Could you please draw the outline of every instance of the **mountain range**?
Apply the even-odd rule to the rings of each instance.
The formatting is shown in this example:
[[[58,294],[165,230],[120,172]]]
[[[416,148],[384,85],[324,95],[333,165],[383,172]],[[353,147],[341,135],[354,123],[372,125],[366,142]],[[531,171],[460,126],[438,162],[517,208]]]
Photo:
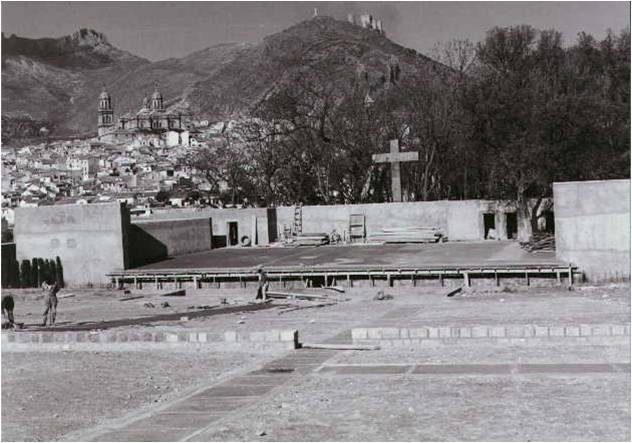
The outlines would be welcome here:
[[[2,137],[5,142],[21,138],[37,136],[41,127],[46,127],[52,135],[63,136],[96,134],[96,107],[98,94],[104,84],[112,97],[116,115],[138,110],[144,96],[152,93],[157,83],[169,109],[190,112],[198,118],[214,121],[244,116],[272,90],[286,87],[285,80],[307,62],[330,60],[344,71],[354,73],[361,64],[368,77],[376,82],[383,76],[390,62],[395,58],[403,75],[422,71],[445,72],[445,66],[415,51],[394,43],[382,34],[347,22],[320,16],[299,23],[285,30],[267,37],[257,44],[231,43],[216,45],[183,57],[153,62],[114,47],[102,33],[84,28],[66,37],[34,39],[2,35]]]

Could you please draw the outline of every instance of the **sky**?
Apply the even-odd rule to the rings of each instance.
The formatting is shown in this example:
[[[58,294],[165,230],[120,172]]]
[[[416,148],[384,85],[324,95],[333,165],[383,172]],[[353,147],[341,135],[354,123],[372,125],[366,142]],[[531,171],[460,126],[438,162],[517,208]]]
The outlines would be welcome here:
[[[602,39],[608,27],[616,32],[629,27],[631,5],[627,2],[283,2],[36,2],[12,2],[3,1],[1,5],[1,18],[2,32],[32,38],[65,36],[80,28],[91,28],[103,33],[113,45],[153,61],[182,56],[213,45],[230,42],[260,42],[263,37],[280,31],[313,16],[316,7],[319,14],[345,20],[348,13],[368,12],[381,18],[387,37],[404,46],[429,55],[436,42],[468,38],[474,42],[482,40],[486,31],[495,26],[506,26],[528,24],[540,29],[555,29],[562,32],[568,45],[573,43],[578,33],[584,31]]]

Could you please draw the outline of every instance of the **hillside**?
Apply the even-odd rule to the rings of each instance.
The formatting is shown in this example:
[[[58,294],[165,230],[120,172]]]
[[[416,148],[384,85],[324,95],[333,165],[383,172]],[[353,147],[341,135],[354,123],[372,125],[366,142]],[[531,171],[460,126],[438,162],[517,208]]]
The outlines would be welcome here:
[[[44,124],[53,134],[86,132],[84,117],[90,107],[94,107],[94,102],[103,82],[107,83],[110,78],[118,78],[126,73],[150,62],[112,46],[104,35],[92,30],[81,29],[70,36],[54,39],[29,39],[2,35],[2,94],[3,140],[19,137],[24,133],[32,134]],[[29,128],[28,120],[33,122]]]
[[[3,122],[9,121],[11,114],[19,113],[24,128],[24,112],[40,123],[47,121],[53,134],[61,135],[94,131],[96,123],[96,98],[103,82],[113,98],[116,115],[138,108],[144,94],[151,93],[154,82],[158,82],[167,105],[173,108],[188,110],[202,118],[213,120],[245,115],[273,88],[282,88],[289,73],[300,69],[307,63],[329,62],[336,65],[340,72],[353,73],[362,65],[372,83],[378,84],[390,59],[396,59],[403,75],[416,75],[425,70],[433,75],[446,71],[445,67],[414,51],[398,45],[381,35],[346,22],[326,17],[315,17],[276,34],[267,37],[257,45],[231,43],[214,46],[181,58],[151,62],[113,47],[102,34],[89,30],[81,30],[71,36],[55,39],[30,39],[15,37],[3,38],[2,71],[2,88]],[[20,136],[7,133],[3,124],[3,139]]]

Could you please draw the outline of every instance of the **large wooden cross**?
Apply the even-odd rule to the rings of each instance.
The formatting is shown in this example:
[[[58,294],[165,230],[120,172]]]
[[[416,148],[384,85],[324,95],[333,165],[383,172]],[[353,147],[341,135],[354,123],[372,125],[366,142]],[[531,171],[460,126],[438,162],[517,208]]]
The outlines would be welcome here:
[[[390,141],[390,153],[384,154],[375,154],[371,157],[375,163],[391,163],[391,183],[393,202],[402,202],[401,176],[400,171],[400,162],[418,161],[419,157],[419,153],[416,151],[402,152],[399,151],[399,141],[396,139]]]

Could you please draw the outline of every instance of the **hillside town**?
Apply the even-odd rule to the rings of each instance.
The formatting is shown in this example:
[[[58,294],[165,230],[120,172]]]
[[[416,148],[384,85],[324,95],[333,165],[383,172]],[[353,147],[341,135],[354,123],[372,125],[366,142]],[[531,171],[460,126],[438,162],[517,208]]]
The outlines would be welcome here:
[[[231,122],[190,121],[179,132],[186,135],[171,139],[171,129],[152,126],[147,116],[147,130],[140,129],[133,137],[119,128],[108,132],[102,130],[102,110],[99,110],[99,136],[88,139],[51,140],[19,147],[2,147],[2,209],[3,229],[13,227],[15,208],[32,207],[62,204],[125,203],[135,215],[151,214],[153,208],[196,206],[226,207],[219,194],[226,188],[220,185],[219,193],[212,194],[213,188],[203,172],[198,170],[190,161],[198,151],[203,151],[223,143],[232,126]],[[147,102],[139,113],[148,114],[154,110],[147,109]]]

